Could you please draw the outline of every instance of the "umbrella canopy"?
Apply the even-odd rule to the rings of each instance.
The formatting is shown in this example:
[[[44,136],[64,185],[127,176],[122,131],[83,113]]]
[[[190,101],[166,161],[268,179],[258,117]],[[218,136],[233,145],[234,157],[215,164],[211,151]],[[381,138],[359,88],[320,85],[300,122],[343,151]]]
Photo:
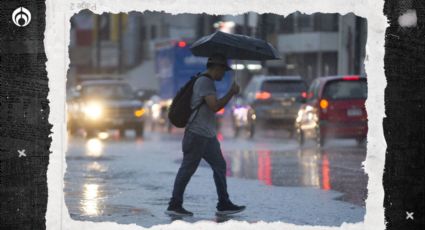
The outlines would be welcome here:
[[[263,40],[243,35],[226,33],[218,31],[210,35],[205,36],[193,43],[190,49],[195,56],[209,57],[215,54],[220,54],[224,55],[227,59],[248,60],[267,60],[282,59],[276,49],[272,47],[269,43]]]

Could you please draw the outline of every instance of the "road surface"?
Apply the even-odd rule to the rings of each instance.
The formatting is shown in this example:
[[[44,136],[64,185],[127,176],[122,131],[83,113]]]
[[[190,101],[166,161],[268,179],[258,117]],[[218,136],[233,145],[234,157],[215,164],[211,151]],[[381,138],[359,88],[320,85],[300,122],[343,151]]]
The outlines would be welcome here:
[[[227,163],[228,188],[231,200],[235,203],[248,206],[244,212],[227,218],[215,216],[216,194],[211,170],[206,162],[202,161],[186,190],[184,207],[195,213],[193,217],[182,219],[189,222],[204,220],[222,222],[230,219],[250,222],[265,221],[282,221],[295,224],[338,226],[345,222],[353,223],[362,221],[365,214],[365,206],[367,178],[362,169],[362,163],[365,159],[366,148],[357,146],[355,140],[331,141],[323,149],[317,149],[314,143],[309,143],[301,149],[295,140],[289,139],[284,132],[269,130],[261,132],[252,140],[243,137],[233,138],[231,134],[219,135],[223,154]],[[67,167],[65,177],[65,201],[71,217],[76,220],[109,221],[125,224],[135,223],[144,227],[148,227],[159,224],[167,224],[175,220],[164,214],[172,189],[173,182],[182,158],[181,147],[182,130],[175,130],[171,133],[156,131],[146,131],[144,139],[136,139],[133,132],[127,131],[127,137],[120,138],[117,133],[111,132],[109,138],[87,140],[79,136],[70,138],[66,157]]]

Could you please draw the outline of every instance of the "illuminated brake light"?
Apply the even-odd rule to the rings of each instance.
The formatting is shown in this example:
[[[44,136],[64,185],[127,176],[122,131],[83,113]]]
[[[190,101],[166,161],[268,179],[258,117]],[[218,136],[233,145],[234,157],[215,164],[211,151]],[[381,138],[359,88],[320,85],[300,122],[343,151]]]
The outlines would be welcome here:
[[[225,109],[223,108],[216,113],[218,115],[223,115],[225,111]]]
[[[323,99],[320,101],[320,105],[321,109],[327,109],[329,105],[329,102],[325,99]]]
[[[182,41],[179,41],[178,44],[179,47],[182,48],[183,48],[187,45],[186,42]]]
[[[359,80],[360,78],[360,77],[355,75],[353,76],[345,76],[344,75],[343,80]]]
[[[308,94],[307,96],[307,92],[302,92],[301,94],[302,98],[307,98]]]
[[[258,92],[256,93],[256,97],[254,97],[258,100],[266,100],[270,98],[271,96],[272,95],[268,92],[262,91],[263,92]]]

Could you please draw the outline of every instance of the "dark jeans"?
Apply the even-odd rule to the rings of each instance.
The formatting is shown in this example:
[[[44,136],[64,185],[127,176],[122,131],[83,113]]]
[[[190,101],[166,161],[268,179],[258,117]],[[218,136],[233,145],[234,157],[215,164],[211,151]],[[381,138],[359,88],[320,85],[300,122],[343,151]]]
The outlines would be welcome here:
[[[196,170],[202,158],[206,160],[212,168],[214,180],[218,196],[219,202],[222,203],[229,201],[229,196],[227,192],[226,173],[226,163],[222,155],[219,142],[216,137],[209,138],[193,133],[189,131],[185,131],[184,137],[182,142],[183,160],[175,179],[172,197],[169,203],[170,206],[178,206],[183,204],[183,195],[186,187],[191,177]]]

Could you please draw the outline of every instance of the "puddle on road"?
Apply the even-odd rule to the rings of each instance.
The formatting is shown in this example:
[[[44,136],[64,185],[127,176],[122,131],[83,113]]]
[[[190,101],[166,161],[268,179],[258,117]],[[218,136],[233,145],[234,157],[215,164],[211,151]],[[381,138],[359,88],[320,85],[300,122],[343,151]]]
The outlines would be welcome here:
[[[82,188],[80,201],[78,206],[79,214],[72,214],[75,216],[100,217],[101,216],[117,216],[124,217],[128,216],[147,215],[152,215],[152,213],[146,209],[138,207],[127,205],[107,205],[105,202],[109,195],[106,193],[113,193],[110,188],[105,188],[105,185],[101,184],[91,183],[85,183]]]
[[[110,216],[112,215],[117,216],[128,216],[147,215],[152,215],[152,213],[146,209],[142,208],[137,208],[133,206],[125,205],[110,205],[112,206],[107,206],[103,211],[105,215]]]
[[[179,220],[191,223],[195,223],[199,221],[210,221],[218,223],[223,223],[231,220],[236,221],[242,221],[250,223],[254,223],[257,221],[247,221],[247,219],[245,215],[237,214],[233,214],[235,215],[221,216],[216,216],[212,218],[200,218],[196,216],[188,217],[169,216],[170,220],[170,223],[174,221]]]
[[[223,153],[225,159],[227,164],[227,169],[226,173],[228,177],[233,177],[258,180],[267,185],[297,187],[312,187],[324,190],[334,190],[344,194],[338,199],[364,207],[367,194],[367,176],[362,169],[362,162],[365,160],[366,150],[362,148],[348,148],[317,149],[315,148],[308,148],[285,152],[264,150],[256,151],[245,150],[235,151],[227,151]],[[200,164],[200,167],[210,167],[203,159]],[[174,161],[180,165],[182,159]]]
[[[83,189],[82,195],[82,199],[80,203],[80,209],[82,214],[89,216],[98,216],[103,214],[103,209],[104,211],[102,200],[103,197],[105,197],[104,191],[99,184],[84,184]]]
[[[114,172],[111,172],[105,176],[105,179],[109,180],[118,179],[132,179],[136,178],[137,171],[116,171],[118,172],[112,171]]]
[[[94,161],[92,160],[101,161],[110,161],[114,159],[113,157],[109,157],[103,156],[98,157],[82,156],[66,156],[66,161],[73,161],[71,160],[80,161]]]
[[[105,146],[104,141],[98,138],[93,138],[84,141],[84,149],[79,155],[67,156],[66,155],[66,160],[78,160],[86,161],[90,160],[107,161],[113,160],[114,158],[109,156],[105,156]]]
[[[175,176],[176,172],[168,171],[163,171],[159,172],[159,174],[166,175],[171,175]]]
[[[153,215],[149,210],[132,206],[126,205],[107,205],[109,206],[90,207],[93,209],[89,211],[91,212],[81,212],[78,214],[73,213],[72,216],[75,217],[79,216],[82,217],[92,217],[92,218],[104,216],[115,216],[119,217],[140,216],[153,216]],[[87,207],[83,207],[83,211],[87,211]]]
[[[145,189],[151,191],[158,191],[164,188],[163,186],[154,185],[150,184],[142,184],[141,186]]]
[[[99,172],[107,172],[108,168],[108,167],[102,164],[100,164],[96,161],[89,163],[86,168],[87,168],[87,171],[90,172],[94,173]]]

